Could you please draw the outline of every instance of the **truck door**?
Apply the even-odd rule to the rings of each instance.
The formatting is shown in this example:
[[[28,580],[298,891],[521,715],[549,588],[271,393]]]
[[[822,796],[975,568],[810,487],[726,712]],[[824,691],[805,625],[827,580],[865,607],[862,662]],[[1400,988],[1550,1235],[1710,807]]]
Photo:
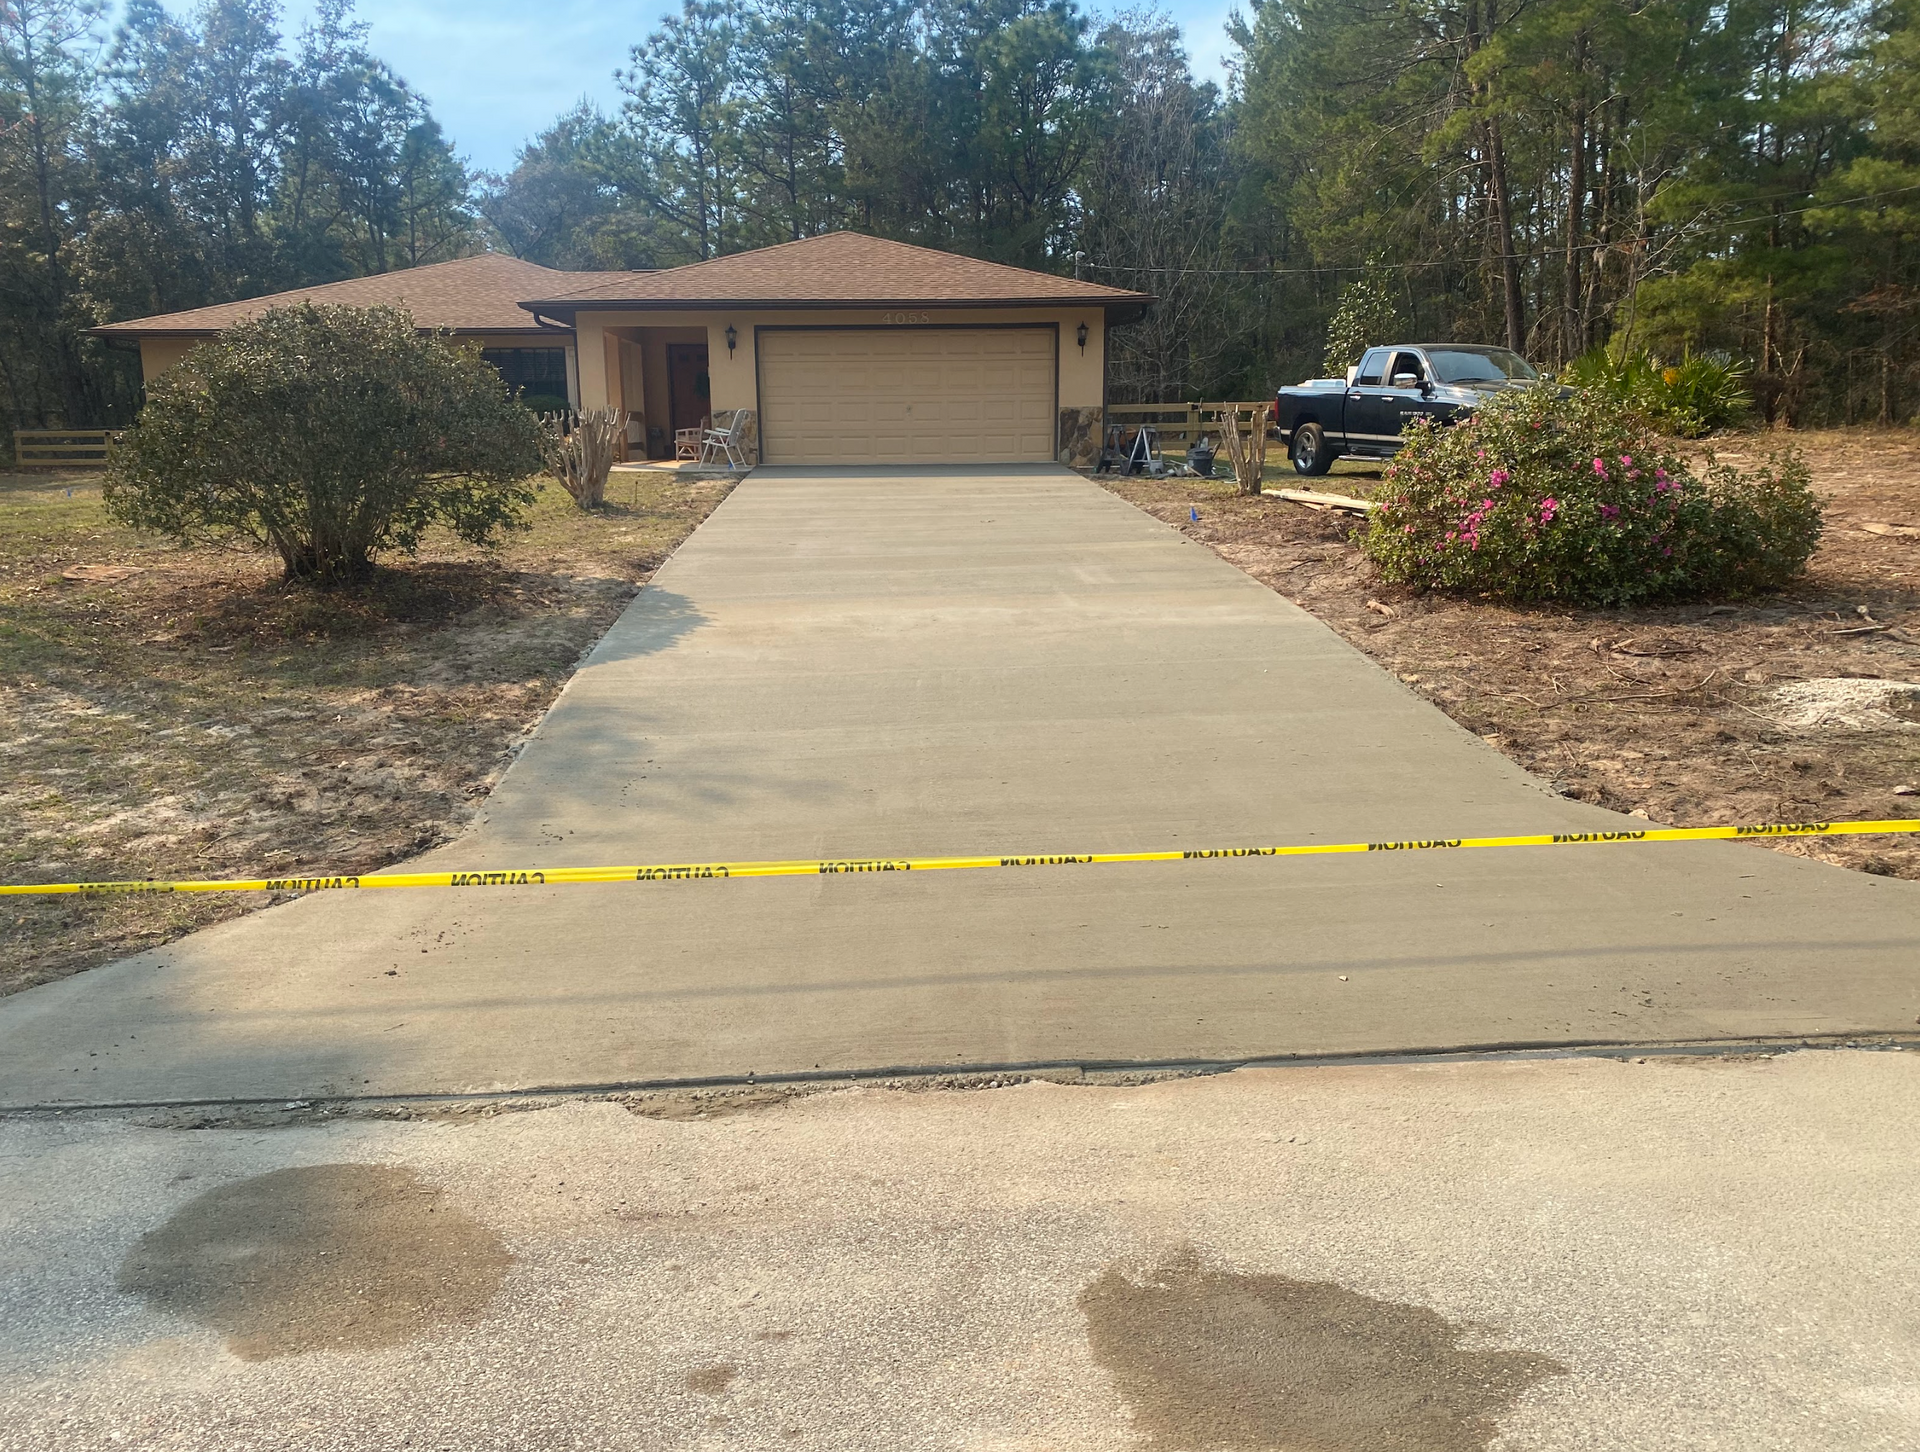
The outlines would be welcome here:
[[[1388,401],[1383,410],[1384,431],[1393,435],[1395,448],[1407,424],[1411,419],[1434,411],[1424,386],[1431,379],[1426,364],[1419,354],[1403,350],[1394,353],[1387,370],[1384,396]]]
[[[1397,442],[1399,425],[1389,421],[1396,416],[1398,399],[1387,387],[1386,369],[1391,350],[1371,349],[1363,356],[1346,396],[1345,421],[1346,442],[1351,450],[1369,453],[1378,452]]]

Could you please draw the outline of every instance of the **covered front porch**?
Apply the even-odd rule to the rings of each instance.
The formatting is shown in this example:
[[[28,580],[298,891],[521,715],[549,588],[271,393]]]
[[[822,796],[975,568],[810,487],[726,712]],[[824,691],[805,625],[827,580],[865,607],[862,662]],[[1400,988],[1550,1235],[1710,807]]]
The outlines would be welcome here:
[[[607,326],[601,329],[605,359],[606,405],[629,415],[623,462],[675,460],[675,434],[705,427],[713,415],[707,327],[697,324],[690,326]]]

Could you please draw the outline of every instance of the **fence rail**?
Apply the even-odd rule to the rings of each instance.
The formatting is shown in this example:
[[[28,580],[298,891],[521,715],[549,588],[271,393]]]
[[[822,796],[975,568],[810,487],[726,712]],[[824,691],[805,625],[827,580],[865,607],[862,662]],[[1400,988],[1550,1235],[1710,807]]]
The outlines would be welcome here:
[[[1243,428],[1249,423],[1248,415],[1259,416],[1259,411],[1272,409],[1271,399],[1251,402],[1109,404],[1105,411],[1106,422],[1128,428],[1149,424],[1155,428],[1164,449],[1178,444],[1182,449],[1204,433],[1218,442],[1223,412],[1230,410],[1240,412]]]
[[[118,437],[118,431],[101,429],[40,429],[36,430],[14,430],[14,461],[17,470],[105,468]]]

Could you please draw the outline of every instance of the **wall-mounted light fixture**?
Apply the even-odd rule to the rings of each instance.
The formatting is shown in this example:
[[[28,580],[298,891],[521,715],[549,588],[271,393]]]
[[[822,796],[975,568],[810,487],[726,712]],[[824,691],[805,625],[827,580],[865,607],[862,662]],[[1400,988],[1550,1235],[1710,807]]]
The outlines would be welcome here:
[[[725,336],[727,348],[730,357],[734,354],[737,340],[737,334],[735,326],[730,323],[725,330]]]
[[[1084,355],[1090,332],[1087,325],[1084,321],[1079,324],[1077,331],[1077,341],[1080,349]]]

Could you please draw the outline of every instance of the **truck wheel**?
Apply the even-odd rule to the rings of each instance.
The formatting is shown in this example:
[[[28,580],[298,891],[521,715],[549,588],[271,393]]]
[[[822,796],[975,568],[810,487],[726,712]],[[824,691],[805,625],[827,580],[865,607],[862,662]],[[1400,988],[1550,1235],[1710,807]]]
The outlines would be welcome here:
[[[1297,428],[1293,437],[1290,453],[1293,465],[1297,473],[1304,476],[1321,476],[1328,472],[1333,461],[1333,453],[1326,441],[1323,429],[1316,423],[1306,423]]]

